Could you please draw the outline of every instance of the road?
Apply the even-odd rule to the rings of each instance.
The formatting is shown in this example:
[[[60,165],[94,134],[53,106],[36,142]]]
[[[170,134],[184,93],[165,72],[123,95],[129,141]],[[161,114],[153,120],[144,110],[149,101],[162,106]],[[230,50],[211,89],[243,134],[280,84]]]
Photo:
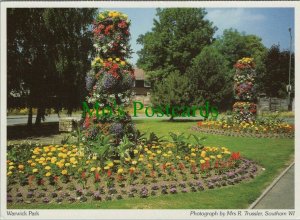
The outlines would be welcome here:
[[[27,124],[27,120],[28,116],[26,115],[13,115],[11,116],[7,116],[7,124],[8,126],[15,125]],[[59,120],[59,118],[57,114],[50,114],[52,115],[45,116],[45,122],[58,122]],[[132,117],[133,120],[146,119],[169,119],[169,117],[147,117],[143,115],[138,115],[138,117]],[[180,117],[176,117],[176,119],[183,119],[200,120],[204,118],[200,116],[196,116],[198,117],[189,117],[191,118],[185,117],[186,118]],[[294,118],[286,118],[285,121],[289,123],[294,124]],[[81,117],[81,115],[76,115],[72,116],[72,117],[80,119]],[[34,123],[36,116],[33,116],[33,123]],[[60,116],[63,117],[67,117],[65,116]]]
[[[11,116],[7,116],[7,124],[8,126],[17,125],[27,124],[28,115],[13,115]],[[59,120],[59,118],[57,114],[50,114],[52,115],[45,116],[45,122],[58,122]],[[133,120],[146,119],[169,119],[169,117],[149,117],[138,115],[138,117],[133,117],[132,116]],[[191,118],[184,117],[186,118],[180,117],[175,118],[178,119],[185,119],[200,120],[203,118],[201,117],[189,117]],[[79,115],[75,115],[71,117],[79,119],[82,117]],[[33,124],[35,121],[36,116],[33,116]],[[60,117],[64,117],[66,116],[62,116]]]

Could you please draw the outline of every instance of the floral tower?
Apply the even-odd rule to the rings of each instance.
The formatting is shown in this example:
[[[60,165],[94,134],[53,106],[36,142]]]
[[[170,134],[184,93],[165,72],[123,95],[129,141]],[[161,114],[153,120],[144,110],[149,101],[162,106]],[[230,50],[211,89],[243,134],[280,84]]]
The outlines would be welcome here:
[[[113,136],[117,144],[125,134],[130,137],[135,131],[131,118],[128,113],[124,112],[124,107],[129,104],[132,86],[133,88],[134,77],[132,65],[125,60],[130,57],[131,51],[129,43],[130,35],[129,29],[130,23],[126,14],[114,11],[104,11],[99,13],[93,25],[94,42],[94,46],[96,50],[95,57],[91,64],[91,69],[86,76],[86,88],[89,93],[86,99],[89,106],[94,109],[93,113],[84,115],[82,126],[86,137],[92,139],[96,137],[99,132]]]
[[[254,122],[256,115],[256,105],[254,102],[256,98],[255,95],[255,78],[256,74],[255,69],[255,65],[252,58],[243,58],[239,60],[234,66],[236,70],[234,77],[234,87],[235,97],[236,101],[233,106],[234,120],[239,123],[243,121],[248,122]]]

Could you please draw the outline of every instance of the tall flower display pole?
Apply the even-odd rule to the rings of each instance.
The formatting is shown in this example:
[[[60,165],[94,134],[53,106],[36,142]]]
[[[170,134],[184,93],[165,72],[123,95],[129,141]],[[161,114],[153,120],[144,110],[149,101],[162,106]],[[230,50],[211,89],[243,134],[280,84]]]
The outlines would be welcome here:
[[[235,97],[236,101],[233,106],[233,113],[234,119],[237,123],[246,122],[254,122],[256,117],[257,107],[255,103],[256,98],[255,93],[256,95],[255,88],[255,80],[256,74],[255,69],[255,65],[252,58],[243,58],[239,60],[234,66],[236,70],[234,77],[234,87]]]
[[[91,64],[91,69],[86,76],[86,88],[90,94],[86,99],[89,107],[94,108],[93,114],[86,114],[83,120],[83,130],[87,138],[95,138],[99,132],[114,136],[117,144],[125,134],[129,136],[134,133],[135,129],[130,116],[125,112],[124,108],[129,102],[132,86],[133,88],[134,77],[132,65],[126,60],[130,57],[131,51],[129,43],[130,35],[129,29],[130,23],[126,14],[115,11],[104,11],[99,14],[93,24],[94,44],[96,51],[96,55]]]

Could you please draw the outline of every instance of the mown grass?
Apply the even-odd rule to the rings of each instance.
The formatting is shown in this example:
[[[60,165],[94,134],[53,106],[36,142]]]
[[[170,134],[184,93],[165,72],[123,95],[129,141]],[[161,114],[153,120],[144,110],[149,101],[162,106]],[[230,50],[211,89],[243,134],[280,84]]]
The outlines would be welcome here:
[[[238,209],[247,208],[262,192],[274,179],[294,158],[294,139],[265,139],[242,137],[231,137],[202,134],[198,132],[190,130],[191,126],[195,125],[197,122],[173,122],[161,120],[151,120],[135,120],[138,129],[144,132],[154,132],[160,136],[164,135],[167,136],[169,132],[175,132],[179,133],[183,132],[189,134],[191,133],[207,137],[203,144],[210,146],[226,146],[232,151],[239,151],[243,156],[255,161],[265,169],[262,173],[253,180],[236,185],[222,188],[193,193],[170,195],[146,198],[147,199],[137,198],[124,200],[95,202],[89,203],[76,203],[70,204],[66,203],[60,204],[43,204],[9,205],[8,208],[29,209],[122,209]]]

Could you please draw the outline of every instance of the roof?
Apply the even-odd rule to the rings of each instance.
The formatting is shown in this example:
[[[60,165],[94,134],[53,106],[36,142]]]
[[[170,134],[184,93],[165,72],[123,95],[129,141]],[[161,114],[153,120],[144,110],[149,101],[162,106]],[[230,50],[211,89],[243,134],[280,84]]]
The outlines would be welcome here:
[[[134,71],[134,75],[136,80],[145,80],[145,74],[144,70],[137,68],[135,68]]]

